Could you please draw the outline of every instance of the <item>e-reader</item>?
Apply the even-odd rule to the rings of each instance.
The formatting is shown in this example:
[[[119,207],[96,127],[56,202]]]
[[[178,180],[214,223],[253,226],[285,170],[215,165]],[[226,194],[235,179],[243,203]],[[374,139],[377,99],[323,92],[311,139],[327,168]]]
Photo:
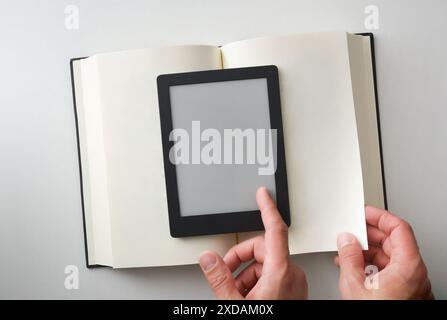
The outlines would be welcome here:
[[[170,232],[172,237],[179,237],[263,230],[263,224],[256,200],[256,190],[261,186],[266,186],[275,201],[284,221],[290,226],[290,217],[278,73],[277,66],[258,66],[254,67],[167,74],[159,75],[157,79],[162,142]]]

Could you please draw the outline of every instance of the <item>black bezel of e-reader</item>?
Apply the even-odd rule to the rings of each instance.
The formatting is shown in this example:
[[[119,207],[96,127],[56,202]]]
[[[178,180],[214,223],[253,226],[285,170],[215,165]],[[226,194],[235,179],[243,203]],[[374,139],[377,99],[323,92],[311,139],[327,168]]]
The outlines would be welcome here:
[[[170,233],[172,237],[180,237],[241,232],[263,230],[264,228],[259,210],[236,212],[215,213],[203,215],[187,216],[181,216],[176,173],[176,166],[169,160],[169,152],[174,143],[168,138],[173,129],[170,95],[170,87],[173,86],[204,83],[263,78],[267,79],[269,110],[271,129],[277,129],[277,152],[275,178],[276,196],[276,204],[285,223],[290,227],[290,215],[284,144],[279,86],[278,71],[277,66],[258,66],[252,67],[168,74],[159,75],[157,79],[162,141],[166,187],[169,217]]]

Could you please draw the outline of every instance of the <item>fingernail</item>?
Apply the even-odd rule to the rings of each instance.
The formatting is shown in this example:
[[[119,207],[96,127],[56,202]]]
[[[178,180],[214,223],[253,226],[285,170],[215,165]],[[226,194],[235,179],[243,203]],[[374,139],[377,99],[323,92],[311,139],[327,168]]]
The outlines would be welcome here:
[[[214,254],[207,252],[201,255],[199,259],[199,263],[203,271],[208,271],[216,264],[217,260]]]
[[[258,188],[257,192],[259,193],[268,192],[266,187],[264,186],[262,186]]]
[[[343,233],[339,235],[337,239],[337,245],[338,249],[341,249],[346,246],[351,244],[355,243],[356,239],[355,236],[349,233]]]

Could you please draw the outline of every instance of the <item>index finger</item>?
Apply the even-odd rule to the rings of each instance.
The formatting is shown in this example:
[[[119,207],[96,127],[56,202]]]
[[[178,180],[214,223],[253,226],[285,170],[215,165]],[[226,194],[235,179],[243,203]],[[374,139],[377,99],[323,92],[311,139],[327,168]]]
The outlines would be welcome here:
[[[265,187],[260,187],[257,191],[256,198],[258,206],[261,212],[261,215],[265,230],[265,252],[264,263],[266,267],[271,266],[276,267],[287,262],[289,254],[288,241],[288,231],[287,226],[283,220],[274,202]]]

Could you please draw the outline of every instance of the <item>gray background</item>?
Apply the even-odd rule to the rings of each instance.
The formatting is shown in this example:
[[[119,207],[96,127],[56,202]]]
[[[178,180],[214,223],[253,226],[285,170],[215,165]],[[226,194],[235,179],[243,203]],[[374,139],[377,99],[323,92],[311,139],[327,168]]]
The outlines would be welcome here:
[[[311,31],[346,30],[355,32],[364,31],[365,5],[376,4],[380,10],[380,29],[375,31],[377,43],[376,52],[386,178],[390,209],[406,219],[413,225],[432,280],[435,296],[447,299],[447,231],[447,211],[445,203],[447,186],[447,128],[445,124],[447,115],[447,45],[444,37],[447,26],[447,4],[446,0],[418,1],[401,0],[387,1],[335,0],[315,1],[235,1],[79,1],[0,1],[0,272],[0,298],[211,298],[211,294],[197,266],[140,269],[115,271],[109,269],[87,270],[84,266],[78,168],[68,62],[68,58],[101,52],[158,45],[199,43],[222,44],[243,38]],[[337,298],[337,269],[332,263],[333,253],[302,255],[294,258],[307,272],[311,298]],[[80,8],[80,29],[73,32],[64,28],[65,6],[72,3]],[[78,265],[80,272],[80,289],[67,291],[64,286],[64,269],[66,265]]]

